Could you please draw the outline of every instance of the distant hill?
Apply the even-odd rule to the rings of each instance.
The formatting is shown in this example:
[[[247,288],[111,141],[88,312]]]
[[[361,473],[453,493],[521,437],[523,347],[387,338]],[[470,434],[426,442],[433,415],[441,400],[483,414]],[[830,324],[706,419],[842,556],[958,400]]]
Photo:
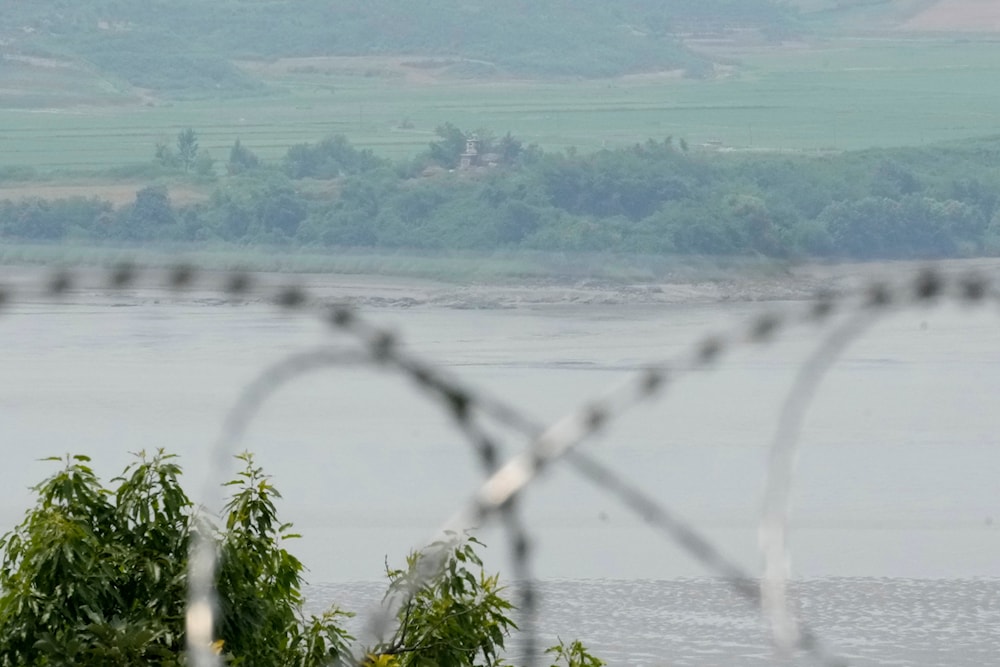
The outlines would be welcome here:
[[[794,30],[796,16],[781,3],[770,0],[453,0],[293,0],[89,0],[83,3],[70,0],[0,0],[0,54],[78,61],[120,83],[160,91],[254,88],[255,81],[231,62],[235,59],[333,55],[409,55],[458,57],[482,62],[478,73],[517,76],[567,76],[600,77],[679,68],[696,77],[711,70],[706,56],[695,54],[682,44],[682,35],[751,30],[770,37]]]

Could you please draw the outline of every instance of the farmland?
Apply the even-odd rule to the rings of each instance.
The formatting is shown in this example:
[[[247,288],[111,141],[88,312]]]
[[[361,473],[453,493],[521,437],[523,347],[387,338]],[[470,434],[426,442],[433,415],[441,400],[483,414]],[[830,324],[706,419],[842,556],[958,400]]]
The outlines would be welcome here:
[[[239,66],[263,82],[260,91],[248,91],[241,97],[204,95],[171,99],[124,88],[71,64],[6,61],[0,77],[0,168],[27,166],[56,179],[150,161],[157,142],[170,143],[181,128],[196,128],[203,149],[222,161],[237,138],[265,159],[279,159],[289,146],[337,133],[388,158],[412,157],[434,139],[434,128],[444,123],[508,132],[551,151],[575,147],[582,152],[672,136],[685,139],[693,146],[711,142],[713,146],[771,151],[819,151],[922,144],[994,134],[1000,130],[1000,58],[996,58],[998,43],[992,38],[870,36],[767,45],[704,41],[690,45],[722,63],[710,79],[690,79],[675,71],[604,79],[467,79],[454,76],[455,61],[382,57],[335,57],[243,62]]]

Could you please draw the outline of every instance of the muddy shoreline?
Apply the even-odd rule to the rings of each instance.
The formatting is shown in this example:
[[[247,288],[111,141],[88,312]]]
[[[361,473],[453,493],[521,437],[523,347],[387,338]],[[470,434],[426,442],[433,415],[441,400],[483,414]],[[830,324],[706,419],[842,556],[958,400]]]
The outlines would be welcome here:
[[[754,271],[730,271],[708,278],[685,275],[646,282],[620,282],[598,279],[506,280],[464,284],[439,280],[386,275],[325,273],[285,273],[263,272],[249,274],[253,287],[246,295],[236,296],[225,292],[232,272],[207,270],[196,273],[191,288],[176,292],[169,284],[169,269],[155,268],[138,270],[135,282],[126,290],[108,289],[110,270],[93,268],[61,269],[37,265],[0,265],[0,285],[7,290],[7,303],[51,301],[53,280],[63,270],[73,277],[70,290],[77,296],[127,298],[126,302],[154,302],[166,298],[208,305],[266,302],[281,287],[296,286],[305,289],[312,299],[350,304],[367,308],[405,308],[428,307],[473,310],[513,309],[563,305],[582,306],[629,306],[806,300],[820,293],[848,293],[880,280],[898,280],[930,266],[950,276],[976,272],[1000,283],[1000,258],[930,262],[887,262],[799,265],[764,274]]]
[[[794,301],[811,299],[822,293],[842,294],[857,291],[877,281],[897,281],[931,267],[947,275],[980,274],[990,278],[995,284],[1000,282],[1000,259],[952,260],[937,262],[885,262],[827,265],[806,265],[786,269],[777,275],[762,275],[758,272],[733,273],[710,279],[684,278],[625,284],[599,280],[513,282],[463,285],[368,276],[310,276],[302,282],[320,297],[334,299],[366,307],[416,307],[425,306],[464,309],[493,309],[534,307],[556,305],[631,306],[744,302]]]

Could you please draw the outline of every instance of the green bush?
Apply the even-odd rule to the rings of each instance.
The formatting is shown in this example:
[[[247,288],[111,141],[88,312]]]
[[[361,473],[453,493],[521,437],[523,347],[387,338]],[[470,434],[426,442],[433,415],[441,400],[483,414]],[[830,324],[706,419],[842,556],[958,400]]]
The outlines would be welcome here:
[[[21,524],[0,539],[0,663],[5,667],[63,664],[105,666],[159,665],[165,667],[185,664],[184,637],[188,553],[193,537],[193,505],[179,484],[180,469],[171,456],[159,452],[150,458],[142,454],[115,479],[113,488],[104,488],[83,456],[68,457],[61,470],[34,488],[38,500]],[[221,650],[235,662],[257,665],[319,665],[346,651],[347,634],[336,624],[345,614],[333,608],[324,617],[305,619],[301,611],[302,565],[283,548],[289,526],[277,524],[273,499],[279,496],[248,455],[241,457],[247,467],[234,482],[224,529],[213,535],[220,547],[219,584],[222,611]]]
[[[295,537],[290,524],[279,522],[275,502],[281,495],[249,454],[239,455],[244,469],[226,485],[232,491],[220,526],[213,526],[200,517],[179,482],[181,470],[172,456],[159,451],[151,457],[141,453],[105,488],[82,455],[50,459],[64,464],[60,470],[33,489],[38,499],[17,527],[0,537],[0,667],[75,665],[86,667],[186,666],[185,629],[189,552],[198,530],[209,530],[218,550],[217,585],[220,617],[214,647],[227,664],[251,667],[318,667],[322,665],[401,667],[500,667],[506,639],[516,627],[497,575],[487,575],[474,548],[478,540],[456,536],[422,555],[410,554],[404,569],[388,570],[389,596],[399,596],[398,628],[392,638],[368,648],[359,662],[347,648],[351,638],[341,624],[350,614],[333,606],[323,615],[306,617],[302,610],[303,564],[284,548]],[[601,664],[578,643],[561,644],[550,650],[566,667],[597,667]],[[425,580],[428,563],[438,565]]]
[[[387,161],[374,155],[370,149],[355,149],[342,134],[323,139],[318,144],[300,144],[293,146],[288,150],[283,163],[284,170],[291,179],[311,178],[318,179],[332,179],[343,175],[364,173],[388,165]]]

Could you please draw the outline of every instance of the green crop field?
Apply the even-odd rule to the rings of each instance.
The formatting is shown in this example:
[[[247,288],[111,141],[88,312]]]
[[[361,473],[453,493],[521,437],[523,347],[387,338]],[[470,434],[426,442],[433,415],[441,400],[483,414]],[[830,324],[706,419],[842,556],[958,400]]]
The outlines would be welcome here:
[[[28,165],[42,171],[92,171],[151,160],[156,142],[172,143],[178,130],[191,126],[198,132],[202,149],[224,161],[235,138],[267,159],[278,159],[291,144],[314,141],[331,134],[345,134],[352,142],[393,158],[414,155],[434,139],[434,127],[449,121],[464,129],[487,128],[499,134],[509,131],[523,140],[550,149],[615,147],[671,135],[691,143],[764,150],[836,150],[877,146],[916,145],[1000,133],[1000,42],[988,39],[868,37],[769,47],[703,46],[731,64],[711,80],[689,80],[666,74],[615,79],[535,82],[458,80],[434,76],[433,71],[388,60],[341,59],[246,65],[267,84],[267,92],[242,98],[153,100],[129,95],[93,74],[67,68],[25,68],[0,71],[0,87],[20,94],[0,96],[0,167]],[[31,90],[30,69],[44,70],[44,86]]]

